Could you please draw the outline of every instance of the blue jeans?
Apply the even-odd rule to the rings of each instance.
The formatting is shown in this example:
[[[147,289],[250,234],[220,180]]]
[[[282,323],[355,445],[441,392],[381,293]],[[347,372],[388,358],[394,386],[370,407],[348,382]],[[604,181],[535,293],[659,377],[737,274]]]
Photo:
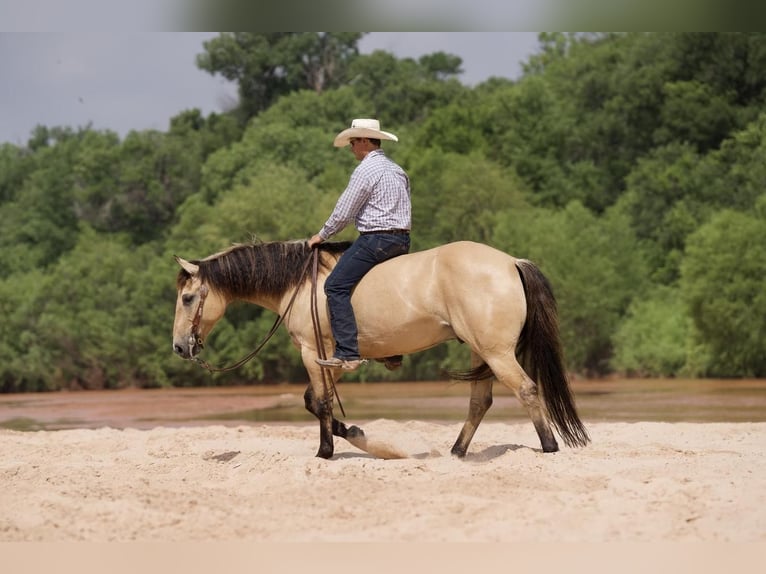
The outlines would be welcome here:
[[[381,234],[360,235],[342,255],[327,279],[324,288],[327,298],[331,327],[336,346],[334,356],[346,360],[359,359],[358,334],[354,312],[351,303],[352,290],[367,272],[379,263],[397,256],[408,253],[410,248],[410,236],[403,234]]]

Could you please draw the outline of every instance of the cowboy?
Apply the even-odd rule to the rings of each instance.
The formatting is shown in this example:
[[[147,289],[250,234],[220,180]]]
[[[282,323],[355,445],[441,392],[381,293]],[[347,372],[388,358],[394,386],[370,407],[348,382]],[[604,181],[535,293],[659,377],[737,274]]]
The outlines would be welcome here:
[[[350,128],[342,131],[335,137],[334,144],[338,148],[348,145],[359,163],[351,175],[347,187],[339,198],[333,211],[320,231],[309,239],[308,244],[312,248],[339,232],[353,221],[360,235],[343,254],[325,282],[324,290],[327,297],[330,322],[335,344],[334,357],[315,360],[320,366],[354,371],[363,363],[358,350],[358,334],[354,312],[351,303],[351,294],[354,287],[370,269],[383,261],[410,252],[411,205],[409,177],[401,167],[389,159],[381,148],[381,140],[399,141],[394,134],[381,130],[377,119],[354,119]]]

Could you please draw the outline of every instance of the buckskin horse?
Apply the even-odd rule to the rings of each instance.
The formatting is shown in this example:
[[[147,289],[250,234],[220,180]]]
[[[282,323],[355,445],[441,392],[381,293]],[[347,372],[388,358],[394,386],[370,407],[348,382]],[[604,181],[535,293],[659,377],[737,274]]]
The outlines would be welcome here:
[[[577,411],[565,371],[559,335],[556,302],[549,283],[538,267],[529,260],[516,258],[484,244],[461,241],[393,258],[374,267],[355,288],[352,299],[358,325],[360,354],[365,358],[378,360],[421,351],[449,340],[459,339],[471,349],[471,370],[451,374],[453,379],[470,381],[469,413],[450,453],[463,458],[479,425],[492,403],[492,385],[495,378],[514,392],[532,420],[544,453],[559,450],[552,426],[569,447],[585,446],[590,440]],[[277,314],[300,352],[310,380],[304,396],[306,409],[319,419],[320,433],[318,457],[331,458],[334,452],[333,434],[350,441],[364,432],[356,426],[348,427],[333,416],[334,384],[343,372],[325,369],[314,362],[318,356],[332,356],[333,344],[323,289],[324,280],[349,243],[325,243],[318,247],[315,283],[307,269],[313,251],[305,241],[277,241],[239,244],[200,260],[176,259],[181,267],[177,277],[177,297],[173,334],[173,351],[182,358],[197,360],[205,339],[231,302],[237,300],[256,304]]]

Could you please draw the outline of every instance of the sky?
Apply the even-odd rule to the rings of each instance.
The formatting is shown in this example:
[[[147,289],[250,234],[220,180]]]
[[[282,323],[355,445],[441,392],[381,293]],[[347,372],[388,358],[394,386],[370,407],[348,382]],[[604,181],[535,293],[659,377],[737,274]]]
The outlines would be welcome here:
[[[236,104],[236,86],[196,67],[195,58],[203,49],[203,42],[219,34],[214,32],[67,32],[0,32],[0,143],[25,144],[35,126],[108,129],[123,137],[131,130],[155,129],[166,132],[171,118],[184,110],[198,108],[205,115],[226,110]],[[401,57],[417,57],[439,50],[462,57],[464,74],[459,78],[465,84],[474,85],[491,77],[517,78],[521,73],[521,64],[538,50],[537,32],[376,32],[365,35],[358,46],[363,54],[380,48]]]

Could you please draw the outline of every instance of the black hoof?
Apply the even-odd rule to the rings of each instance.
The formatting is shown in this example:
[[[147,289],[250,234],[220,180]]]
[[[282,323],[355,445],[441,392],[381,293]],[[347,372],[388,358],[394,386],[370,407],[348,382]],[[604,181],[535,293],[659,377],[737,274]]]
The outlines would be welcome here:
[[[462,448],[457,447],[457,445],[452,447],[451,452],[452,455],[455,456],[459,458],[464,458],[466,454],[466,450]]]
[[[364,431],[356,425],[347,428],[346,438],[349,438],[353,439],[363,437],[365,436]]]
[[[330,448],[331,449],[324,449],[320,447],[316,455],[317,458],[330,459],[333,455],[334,453],[334,449]]]

